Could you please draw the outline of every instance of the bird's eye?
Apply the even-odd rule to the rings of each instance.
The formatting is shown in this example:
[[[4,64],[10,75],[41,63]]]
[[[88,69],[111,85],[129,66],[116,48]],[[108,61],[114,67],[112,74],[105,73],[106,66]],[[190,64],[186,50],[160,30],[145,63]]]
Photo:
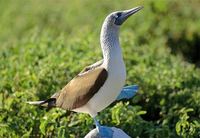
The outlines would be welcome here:
[[[117,13],[117,17],[120,17],[122,13]]]

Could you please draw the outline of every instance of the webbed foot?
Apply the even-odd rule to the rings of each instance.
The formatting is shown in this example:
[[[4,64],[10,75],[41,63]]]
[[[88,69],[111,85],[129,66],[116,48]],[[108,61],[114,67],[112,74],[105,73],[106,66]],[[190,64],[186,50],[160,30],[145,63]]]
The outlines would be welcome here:
[[[97,120],[96,119],[95,117],[94,119],[96,127],[97,130],[101,138],[112,138],[113,134],[113,130],[109,127],[105,126],[101,126]]]

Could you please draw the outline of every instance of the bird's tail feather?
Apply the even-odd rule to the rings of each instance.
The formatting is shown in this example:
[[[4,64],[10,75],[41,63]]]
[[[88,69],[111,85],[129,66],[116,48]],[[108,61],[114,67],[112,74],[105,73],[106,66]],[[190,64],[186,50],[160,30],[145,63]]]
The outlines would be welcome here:
[[[40,105],[45,101],[31,101],[27,102],[29,104],[36,105]]]
[[[34,101],[26,102],[29,104],[42,106],[50,108],[48,107],[55,107],[56,105],[56,98],[51,98],[43,101]]]

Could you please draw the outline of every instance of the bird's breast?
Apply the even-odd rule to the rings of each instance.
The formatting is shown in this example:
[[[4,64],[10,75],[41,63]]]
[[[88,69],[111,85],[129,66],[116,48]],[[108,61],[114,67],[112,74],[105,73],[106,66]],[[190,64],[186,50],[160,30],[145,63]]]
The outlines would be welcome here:
[[[115,85],[123,86],[125,82],[126,76],[126,71],[124,63],[119,63],[121,64],[116,64],[110,67],[108,71],[108,78],[110,78],[110,79],[114,86]]]
[[[126,70],[125,65],[123,59],[117,59],[119,60],[114,60],[109,63],[108,63],[107,67],[108,75],[112,77],[113,78],[115,78],[118,79],[116,78],[121,79],[119,78],[123,79],[126,79]]]

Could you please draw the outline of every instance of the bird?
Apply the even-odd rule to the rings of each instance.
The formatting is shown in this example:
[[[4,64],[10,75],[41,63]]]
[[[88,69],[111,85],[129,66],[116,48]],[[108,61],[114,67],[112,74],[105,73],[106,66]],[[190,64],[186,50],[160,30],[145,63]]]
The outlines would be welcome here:
[[[100,44],[102,51],[103,59],[91,65],[86,67],[77,75],[65,86],[59,91],[52,95],[49,99],[43,101],[27,102],[30,104],[45,106],[50,108],[55,107],[61,108],[65,110],[69,110],[74,111],[80,113],[86,113],[90,115],[94,120],[97,129],[102,137],[112,135],[112,132],[108,131],[104,131],[104,127],[101,126],[96,118],[97,114],[108,106],[116,100],[119,100],[124,98],[128,98],[132,97],[126,93],[131,90],[137,90],[137,86],[133,86],[128,88],[123,88],[126,78],[126,69],[119,40],[119,31],[121,26],[129,17],[137,12],[143,8],[142,5],[134,8],[127,10],[113,12],[108,15],[105,19],[102,26],[100,36]]]

